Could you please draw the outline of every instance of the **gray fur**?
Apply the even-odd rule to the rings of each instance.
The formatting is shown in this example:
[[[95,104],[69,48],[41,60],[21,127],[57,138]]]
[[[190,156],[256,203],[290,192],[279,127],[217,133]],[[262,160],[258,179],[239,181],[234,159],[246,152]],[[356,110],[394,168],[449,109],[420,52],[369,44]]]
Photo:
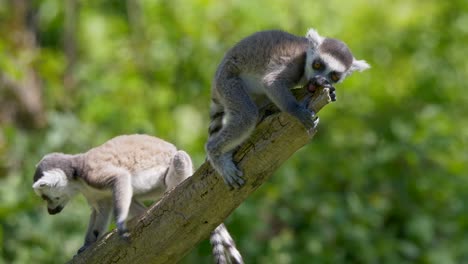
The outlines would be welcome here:
[[[290,90],[298,86],[310,86],[313,91],[317,85],[325,85],[341,81],[354,70],[365,70],[369,65],[363,61],[356,61],[345,44],[338,40],[321,37],[315,30],[310,30],[305,37],[296,36],[282,31],[274,30],[258,32],[242,40],[228,51],[219,65],[213,81],[210,115],[209,137],[205,147],[207,152],[208,159],[214,168],[223,178],[226,184],[231,188],[239,188],[244,184],[243,173],[232,161],[232,155],[235,150],[244,140],[250,136],[258,121],[258,109],[267,102],[273,102],[280,110],[288,113],[300,120],[307,129],[314,128],[318,123],[314,113],[306,107],[307,102],[298,102],[292,94]],[[319,70],[312,69],[312,64],[316,58],[322,61],[324,67]],[[331,75],[338,76],[339,80],[331,80]],[[334,87],[332,91],[334,97]]]
[[[33,178],[35,183],[42,176],[44,171],[47,171],[53,169],[60,169],[64,171],[67,176],[74,177],[79,173],[78,170],[81,170],[82,159],[78,157],[71,157],[73,156],[61,153],[50,153],[40,161],[40,163],[36,166],[36,170]]]
[[[45,156],[39,163],[35,169],[33,190],[46,201],[49,213],[55,214],[61,211],[72,197],[79,193],[83,194],[92,208],[91,214],[83,246],[79,249],[78,253],[82,252],[106,233],[112,212],[114,212],[117,228],[121,238],[129,239],[129,233],[126,227],[127,218],[140,215],[147,209],[140,201],[145,200],[158,201],[164,193],[172,189],[193,174],[193,165],[190,157],[185,151],[177,150],[175,146],[161,139],[145,135],[126,135],[116,137],[99,146],[81,154],[73,155],[58,153],[52,153]],[[227,231],[223,225],[220,231]],[[213,236],[219,236],[215,229]]]

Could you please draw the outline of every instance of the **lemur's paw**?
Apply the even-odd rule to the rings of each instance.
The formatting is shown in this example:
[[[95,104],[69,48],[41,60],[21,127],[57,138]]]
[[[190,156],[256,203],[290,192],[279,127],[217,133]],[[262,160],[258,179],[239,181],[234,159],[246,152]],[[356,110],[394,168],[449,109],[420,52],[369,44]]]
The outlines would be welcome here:
[[[329,95],[332,102],[335,101],[336,101],[336,90],[334,86],[330,84],[327,85],[323,87],[330,89],[329,90]]]
[[[124,223],[117,223],[117,227],[119,236],[125,241],[130,242],[131,237],[129,232]]]
[[[224,168],[223,169],[222,176],[224,180],[224,182],[228,185],[230,189],[238,189],[242,187],[245,183],[245,181],[242,177],[243,175],[242,171],[234,164],[232,163],[230,164],[226,164]]]

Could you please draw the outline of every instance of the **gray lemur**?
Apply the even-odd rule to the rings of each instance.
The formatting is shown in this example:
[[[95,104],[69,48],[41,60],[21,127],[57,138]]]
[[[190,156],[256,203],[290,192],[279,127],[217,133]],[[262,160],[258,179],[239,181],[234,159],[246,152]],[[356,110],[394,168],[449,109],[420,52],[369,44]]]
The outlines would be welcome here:
[[[273,102],[280,110],[288,113],[295,117],[308,129],[315,128],[318,123],[315,113],[307,108],[310,97],[301,102],[297,101],[290,90],[298,86],[302,86],[312,93],[319,87],[328,87],[330,91],[330,97],[335,100],[335,88],[331,85],[342,81],[354,71],[362,71],[371,67],[364,61],[355,59],[346,44],[339,40],[320,36],[315,30],[310,29],[305,37],[296,36],[282,31],[268,31],[258,32],[243,39],[227,52],[217,69],[212,86],[210,116],[209,137],[206,146],[208,159],[214,168],[230,188],[239,188],[244,184],[243,173],[233,162],[232,157],[234,151],[252,132],[256,125],[259,117],[259,108],[269,102]]]
[[[147,208],[139,201],[148,199],[155,201],[160,199],[164,192],[170,190],[193,174],[193,165],[190,157],[185,151],[179,150],[172,144],[161,139],[145,135],[126,135],[113,138],[102,145],[80,154],[72,155],[57,153],[47,154],[38,164],[35,171],[33,188],[36,193],[46,201],[49,214],[56,214],[60,212],[72,197],[79,193],[83,194],[92,208],[88,229],[85,238],[84,245],[78,250],[79,254],[105,234],[108,228],[110,215],[114,211],[117,228],[120,236],[128,239],[129,233],[126,227],[126,220],[131,216],[141,215]],[[242,258],[225,227],[222,223],[211,233],[211,240],[214,256],[218,263],[227,263],[226,257],[230,258],[232,263],[243,263]]]

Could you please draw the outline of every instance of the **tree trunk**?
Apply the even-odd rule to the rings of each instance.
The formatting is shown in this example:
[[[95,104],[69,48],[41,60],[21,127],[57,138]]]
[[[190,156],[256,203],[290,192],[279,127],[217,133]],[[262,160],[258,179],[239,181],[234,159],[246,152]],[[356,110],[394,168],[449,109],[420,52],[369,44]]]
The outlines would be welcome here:
[[[268,115],[259,124],[252,135],[239,149],[233,157],[243,171],[246,183],[240,190],[230,190],[207,162],[200,167],[194,175],[166,194],[159,202],[154,204],[145,214],[130,221],[129,226],[132,239],[130,243],[123,241],[118,235],[115,230],[108,234],[81,254],[73,258],[69,263],[177,263],[200,241],[207,238],[212,230],[217,226],[254,191],[268,179],[280,165],[312,138],[316,131],[307,131],[300,122],[288,114],[280,112],[269,106],[262,110],[262,116]],[[309,107],[317,113],[321,108],[331,101],[327,89],[320,89],[313,96]],[[304,98],[305,92],[301,89],[295,92],[299,98]]]

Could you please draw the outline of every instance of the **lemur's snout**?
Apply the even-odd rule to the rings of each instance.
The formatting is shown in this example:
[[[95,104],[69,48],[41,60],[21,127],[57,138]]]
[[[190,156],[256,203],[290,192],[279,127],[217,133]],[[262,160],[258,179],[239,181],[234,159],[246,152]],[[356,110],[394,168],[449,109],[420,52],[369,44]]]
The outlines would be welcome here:
[[[329,84],[328,80],[324,77],[320,75],[316,75],[318,76],[314,76],[311,81],[312,81],[313,85],[315,85],[317,87],[323,87],[327,85],[329,85]]]
[[[49,214],[53,215],[58,213],[61,212],[64,207],[63,206],[59,206],[55,208],[47,208]]]
[[[320,75],[317,75],[310,79],[307,85],[306,86],[308,91],[312,93],[315,92],[318,88],[322,87],[326,87],[334,90],[334,87],[332,86],[331,85],[326,78]]]
[[[330,97],[332,101],[336,101],[336,97],[335,88],[325,77],[320,75],[316,75],[310,80],[306,86],[307,90],[312,93],[315,92],[318,88],[322,87],[327,88],[329,89]]]

